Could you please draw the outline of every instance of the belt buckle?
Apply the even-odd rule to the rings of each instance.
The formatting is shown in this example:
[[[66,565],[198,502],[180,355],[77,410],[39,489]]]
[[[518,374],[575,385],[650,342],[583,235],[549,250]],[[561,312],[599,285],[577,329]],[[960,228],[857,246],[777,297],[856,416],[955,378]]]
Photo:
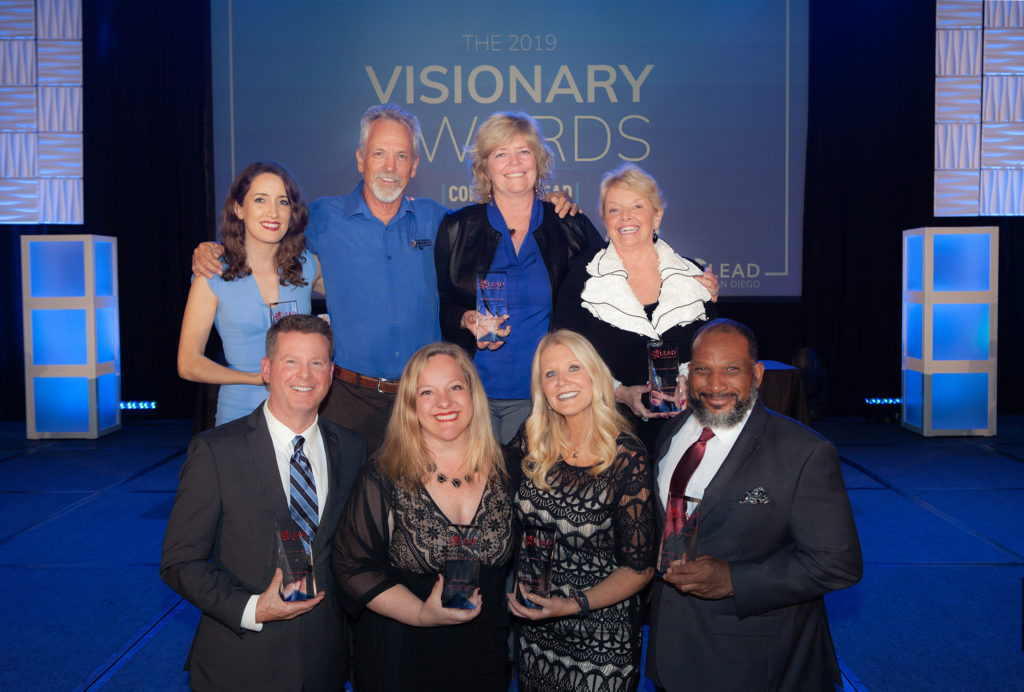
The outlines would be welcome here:
[[[385,393],[381,388],[383,384],[391,382],[384,378],[378,378],[377,382],[376,391],[379,393]]]

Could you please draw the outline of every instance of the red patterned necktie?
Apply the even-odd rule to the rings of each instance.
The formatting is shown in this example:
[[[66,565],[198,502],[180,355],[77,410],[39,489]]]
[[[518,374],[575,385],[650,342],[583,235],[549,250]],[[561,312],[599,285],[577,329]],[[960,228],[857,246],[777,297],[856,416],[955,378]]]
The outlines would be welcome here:
[[[715,435],[709,427],[704,427],[699,437],[685,452],[676,467],[671,478],[669,490],[670,494],[684,495],[690,479],[703,458],[708,440]]]

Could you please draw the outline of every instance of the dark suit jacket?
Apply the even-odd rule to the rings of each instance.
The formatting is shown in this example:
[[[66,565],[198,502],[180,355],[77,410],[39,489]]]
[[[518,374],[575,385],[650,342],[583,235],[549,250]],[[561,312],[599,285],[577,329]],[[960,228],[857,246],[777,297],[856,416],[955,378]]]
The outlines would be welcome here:
[[[656,580],[652,595],[647,675],[666,690],[830,690],[841,681],[826,616],[823,594],[858,582],[863,559],[835,448],[813,431],[756,403],[747,423],[702,498],[697,552],[728,561],[735,596],[717,601],[682,594],[661,580]],[[687,417],[682,414],[667,425],[660,436],[655,458],[660,460]],[[743,503],[748,493],[762,487],[768,504]],[[664,509],[659,500],[660,526],[664,523]]]
[[[312,548],[317,589],[328,592],[324,600],[309,612],[291,620],[264,623],[262,632],[241,629],[241,616],[251,595],[261,593],[270,585],[276,565],[275,520],[283,527],[295,527],[290,512],[262,405],[250,415],[197,435],[191,442],[165,536],[160,575],[176,591],[203,611],[185,667],[191,671],[191,687],[201,690],[342,690],[348,675],[348,651],[345,618],[330,570],[331,540],[351,487],[365,459],[365,442],[353,432],[321,418],[319,423],[327,458],[328,492]]]

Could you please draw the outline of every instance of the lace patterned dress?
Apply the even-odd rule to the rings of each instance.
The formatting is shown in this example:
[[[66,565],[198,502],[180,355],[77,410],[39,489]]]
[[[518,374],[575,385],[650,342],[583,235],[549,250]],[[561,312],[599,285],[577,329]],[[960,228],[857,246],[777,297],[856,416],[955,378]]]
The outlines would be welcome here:
[[[523,478],[515,498],[517,516],[522,526],[553,526],[556,530],[556,544],[553,559],[552,590],[555,595],[568,596],[570,587],[581,591],[593,587],[622,565],[640,572],[654,565],[657,549],[653,515],[651,476],[643,446],[632,436],[619,435],[616,461],[595,479],[588,468],[573,467],[560,459],[547,474],[552,491],[539,490],[528,478]],[[638,678],[641,649],[640,595],[635,595],[622,602],[592,611],[585,618],[569,617],[523,624],[520,629],[519,680],[535,689],[563,692],[609,692],[634,689]],[[525,454],[524,440],[519,437],[511,444]]]
[[[375,462],[367,463],[355,485],[334,540],[332,566],[347,610],[354,616],[355,682],[361,692],[423,690],[507,690],[508,638],[509,623],[504,594],[505,579],[513,551],[511,488],[496,484],[486,487],[474,518],[475,528],[464,537],[477,539],[481,558],[480,589],[483,605],[479,617],[460,625],[421,628],[408,626],[365,608],[368,602],[391,587],[401,583],[421,599],[426,599],[445,565],[445,548],[451,533],[450,522],[423,488],[411,493],[384,476]]]

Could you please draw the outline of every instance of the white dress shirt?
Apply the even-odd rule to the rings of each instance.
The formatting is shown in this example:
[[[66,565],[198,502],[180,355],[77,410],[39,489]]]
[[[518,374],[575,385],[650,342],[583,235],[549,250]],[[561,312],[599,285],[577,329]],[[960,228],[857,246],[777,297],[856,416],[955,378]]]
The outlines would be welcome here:
[[[734,427],[722,429],[712,426],[713,436],[706,444],[704,456],[689,481],[685,494],[702,500],[705,490],[717,473],[752,413],[748,411],[740,423]],[[691,415],[674,437],[665,455],[658,462],[658,490],[663,507],[667,507],[670,483],[673,474],[684,453],[693,443],[697,441],[704,426],[698,422],[695,416]]]
[[[310,463],[316,488],[318,511],[318,519],[323,517],[324,500],[327,496],[328,485],[325,448],[318,424],[318,415],[310,427],[298,434],[304,437],[303,451]],[[263,410],[273,444],[278,465],[285,497],[290,502],[290,468],[291,458],[294,453],[293,441],[296,433],[275,417],[264,402]],[[250,598],[243,612],[241,624],[243,628],[254,631],[261,631],[263,625],[255,621],[256,605],[260,594],[254,594]]]

